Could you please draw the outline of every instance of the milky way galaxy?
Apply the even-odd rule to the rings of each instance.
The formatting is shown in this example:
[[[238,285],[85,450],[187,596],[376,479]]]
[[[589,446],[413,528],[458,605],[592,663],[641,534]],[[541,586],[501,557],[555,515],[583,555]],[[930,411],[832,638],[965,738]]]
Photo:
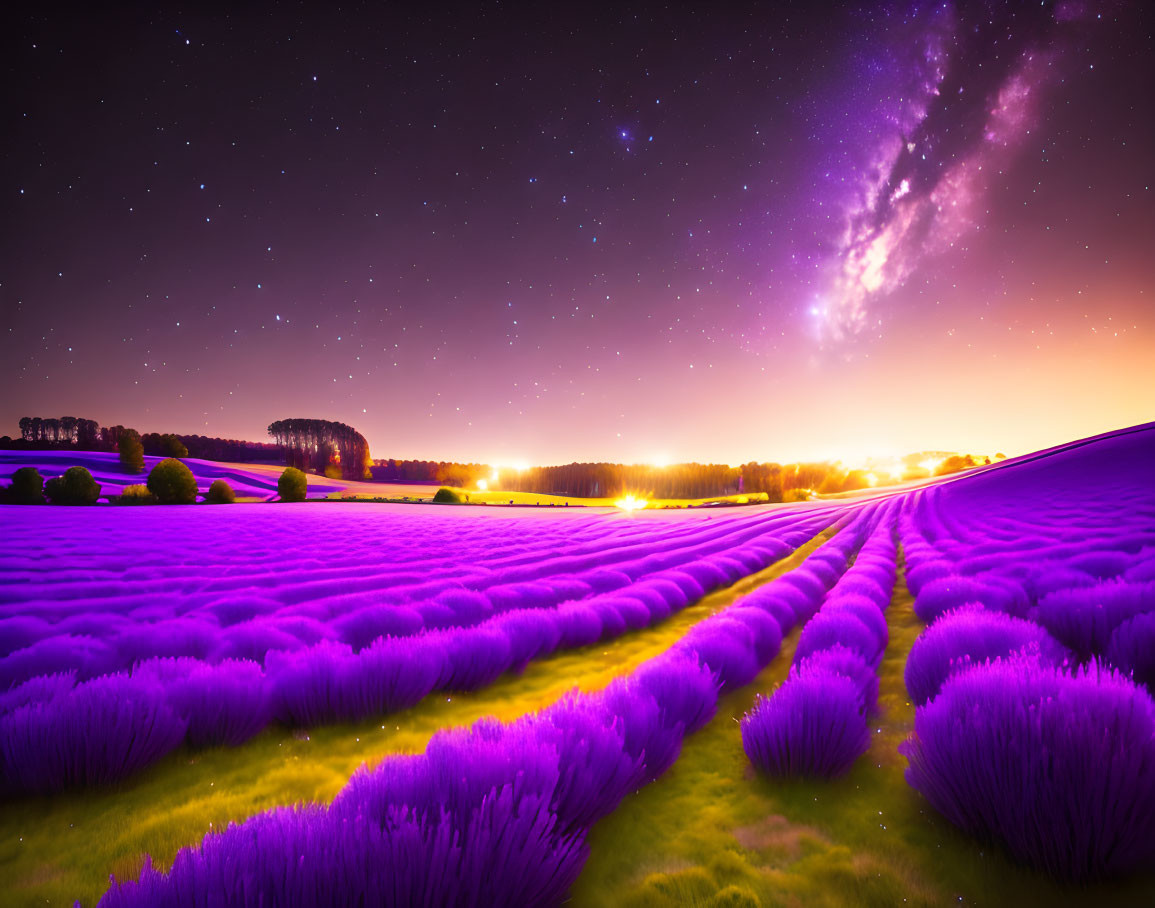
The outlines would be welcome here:
[[[907,45],[896,52],[912,58],[895,64],[910,67],[916,74],[907,89],[909,96],[891,96],[889,109],[874,128],[874,148],[868,166],[853,176],[853,194],[843,202],[844,228],[837,242],[826,291],[812,309],[825,339],[837,341],[883,324],[876,306],[917,270],[965,239],[967,232],[981,228],[986,215],[985,196],[992,188],[992,175],[1001,174],[1022,149],[1049,88],[1060,79],[1072,41],[1072,24],[1088,16],[1076,5],[980,4],[940,3],[910,10],[899,33]]]

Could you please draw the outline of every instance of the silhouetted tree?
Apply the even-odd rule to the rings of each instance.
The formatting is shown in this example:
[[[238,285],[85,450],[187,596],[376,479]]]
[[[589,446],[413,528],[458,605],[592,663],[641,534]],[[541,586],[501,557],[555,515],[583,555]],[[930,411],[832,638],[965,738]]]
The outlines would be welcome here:
[[[91,450],[97,428],[96,421],[67,416],[57,418],[23,417],[19,420],[22,440],[39,447],[78,447]]]
[[[297,468],[322,474],[330,465],[339,465],[343,479],[361,480],[370,478],[370,458],[368,444],[364,436],[348,425],[323,420],[298,418],[279,420],[269,425],[268,432],[285,452],[287,462]]]
[[[189,456],[188,448],[177,435],[170,433],[163,434],[154,432],[144,434],[141,439],[145,454],[154,456],[184,458]]]
[[[94,450],[100,443],[100,427],[96,421],[89,419],[79,419],[77,426],[77,437],[76,439],[77,447],[82,450]]]
[[[119,424],[115,426],[101,428],[101,438],[103,447],[109,451],[119,451],[121,436],[129,430]]]
[[[121,430],[118,434],[118,446],[120,462],[128,473],[141,473],[144,468],[144,452],[140,435],[133,429],[123,429],[123,427],[115,427]]]

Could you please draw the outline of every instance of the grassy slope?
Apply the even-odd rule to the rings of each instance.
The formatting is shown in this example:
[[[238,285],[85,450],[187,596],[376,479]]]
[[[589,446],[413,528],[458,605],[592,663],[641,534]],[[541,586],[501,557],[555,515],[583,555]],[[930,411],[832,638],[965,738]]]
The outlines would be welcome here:
[[[656,626],[607,643],[563,653],[530,665],[521,676],[508,675],[480,692],[433,695],[413,709],[373,722],[317,728],[306,733],[273,727],[241,747],[177,752],[119,788],[4,803],[0,816],[0,901],[5,905],[71,905],[75,898],[90,906],[107,887],[110,871],[122,878],[136,874],[147,851],[158,865],[168,866],[179,847],[198,842],[206,832],[277,805],[331,800],[358,766],[391,753],[418,753],[438,728],[467,724],[488,714],[507,721],[550,704],[573,687],[595,690],[676,642],[690,626],[764,582],[794,567],[830,533],[826,533],[775,565],[707,598]]]
[[[750,686],[722,698],[716,718],[687,742],[677,763],[662,779],[636,794],[592,830],[590,857],[572,896],[577,906],[770,905],[811,906],[888,905],[1155,905],[1155,875],[1083,889],[1066,888],[1014,864],[997,849],[968,838],[938,816],[902,778],[906,762],[895,749],[911,730],[914,712],[902,682],[906,655],[922,626],[911,610],[912,600],[901,578],[888,612],[891,640],[880,671],[880,715],[872,722],[873,746],[848,775],[836,781],[772,780],[756,775],[743,754],[738,720],[750,708],[757,692],[769,693],[787,674],[799,632],[788,637],[778,658]]]

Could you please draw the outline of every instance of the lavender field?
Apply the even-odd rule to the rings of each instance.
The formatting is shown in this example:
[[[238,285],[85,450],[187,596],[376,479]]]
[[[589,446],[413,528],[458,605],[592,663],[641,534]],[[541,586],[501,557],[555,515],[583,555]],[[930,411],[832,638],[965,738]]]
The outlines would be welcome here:
[[[912,904],[1095,904],[1155,899],[1155,426],[1149,424],[907,490],[800,505],[628,513],[599,509],[448,508],[345,503],[128,508],[2,507],[0,567],[0,872],[7,904],[195,905]]]

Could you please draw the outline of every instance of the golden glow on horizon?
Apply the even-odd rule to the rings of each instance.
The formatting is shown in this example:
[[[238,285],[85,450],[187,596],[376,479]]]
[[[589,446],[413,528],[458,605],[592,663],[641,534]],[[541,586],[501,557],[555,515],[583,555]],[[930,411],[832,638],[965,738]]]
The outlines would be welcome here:
[[[928,458],[919,463],[919,467],[933,474],[938,467],[942,464],[943,460],[939,459]]]
[[[481,491],[486,491],[488,488],[488,484],[487,480],[483,479],[479,479],[477,482],[477,488]]]
[[[627,512],[644,509],[648,503],[645,499],[637,497],[631,494],[629,494],[614,502],[615,506]]]

